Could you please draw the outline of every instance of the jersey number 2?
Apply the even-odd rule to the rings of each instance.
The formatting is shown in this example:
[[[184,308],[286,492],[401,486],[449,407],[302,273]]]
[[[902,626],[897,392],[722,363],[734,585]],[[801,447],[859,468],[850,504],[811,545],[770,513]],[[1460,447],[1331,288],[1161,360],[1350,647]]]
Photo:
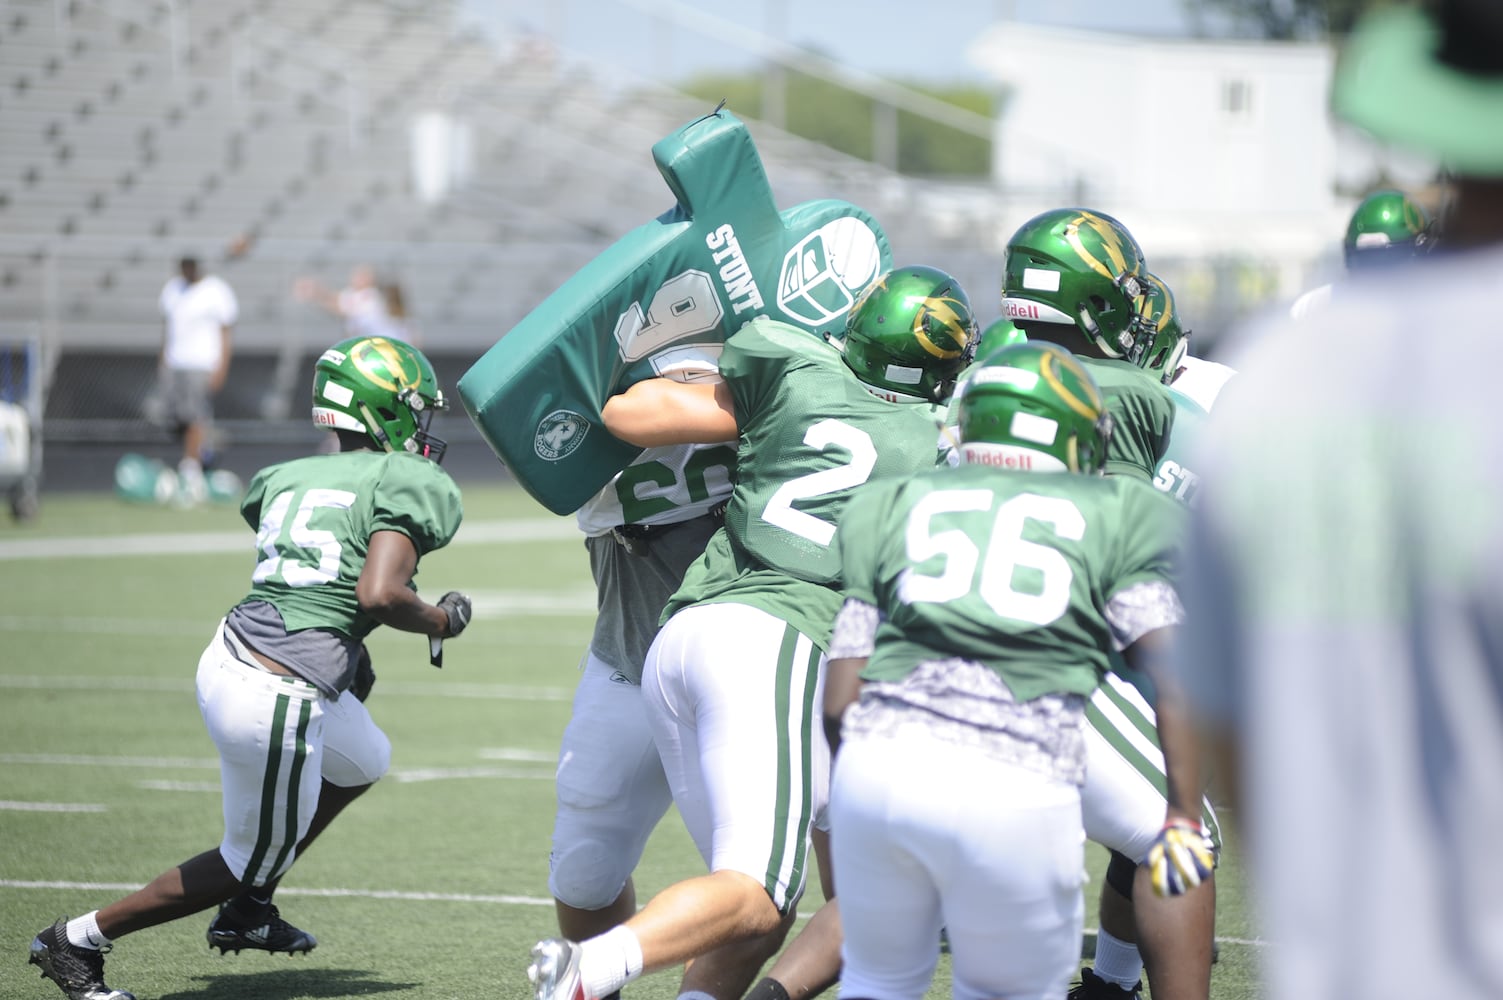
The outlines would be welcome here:
[[[823,452],[834,446],[848,451],[852,457],[848,462],[789,480],[782,484],[765,505],[761,517],[765,521],[822,546],[829,546],[837,529],[833,523],[793,507],[795,501],[817,498],[861,485],[870,477],[878,458],[877,451],[869,433],[836,419],[826,419],[813,424],[804,436],[804,444]]]

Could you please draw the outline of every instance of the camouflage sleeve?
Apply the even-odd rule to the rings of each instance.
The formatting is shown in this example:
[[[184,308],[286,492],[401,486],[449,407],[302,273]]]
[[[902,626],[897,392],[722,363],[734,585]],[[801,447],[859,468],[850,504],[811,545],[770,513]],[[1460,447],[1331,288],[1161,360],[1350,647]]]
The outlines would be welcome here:
[[[372,531],[396,530],[411,538],[420,556],[445,546],[451,541],[462,520],[463,512],[459,489],[450,476],[435,463],[427,459],[399,453],[391,457],[377,487],[372,520]]]
[[[869,657],[874,650],[876,633],[881,621],[880,611],[874,606],[855,598],[847,598],[837,615],[828,654],[828,659],[837,659]]]
[[[1119,652],[1131,645],[1144,635],[1155,630],[1180,624],[1184,621],[1184,610],[1177,591],[1170,583],[1162,581],[1143,581],[1118,590],[1109,598],[1105,611],[1105,617],[1112,631],[1114,648]]]

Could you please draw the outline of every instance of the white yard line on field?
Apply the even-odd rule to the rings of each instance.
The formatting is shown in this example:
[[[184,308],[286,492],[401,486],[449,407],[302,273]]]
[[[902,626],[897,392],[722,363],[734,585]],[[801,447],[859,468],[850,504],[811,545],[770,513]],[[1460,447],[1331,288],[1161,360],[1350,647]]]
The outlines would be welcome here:
[[[42,812],[55,813],[101,813],[106,811],[106,806],[101,804],[9,801],[0,800],[0,811]]]
[[[356,898],[413,901],[466,902],[532,906],[554,906],[553,899],[516,895],[497,895],[462,893],[414,892],[391,890],[372,890],[341,888],[297,888],[283,885],[278,887],[277,894],[285,896]],[[139,883],[53,881],[0,879],[0,888],[82,891],[93,892],[129,892],[140,888]]]
[[[377,693],[410,697],[430,697],[471,700],[492,700],[534,702],[565,702],[572,699],[573,692],[566,688],[538,687],[474,683],[442,684],[430,682],[379,680]],[[192,679],[175,680],[163,678],[78,675],[0,675],[0,689],[122,691],[183,695],[194,690]]]
[[[526,780],[553,780],[552,766],[557,758],[556,752],[516,748],[491,748],[477,753],[482,759],[545,763],[549,768],[512,768],[489,765],[451,767],[393,768],[389,775],[395,782],[406,783],[468,778],[492,778]],[[145,769],[219,769],[218,758],[200,758],[20,753],[2,753],[0,757],[0,765],[111,767]],[[137,787],[171,791],[220,791],[217,784],[144,779],[135,783]],[[70,811],[87,812],[102,811],[104,806],[48,809],[39,806],[32,811]],[[0,802],[0,809],[30,809],[29,804]]]
[[[163,555],[217,554],[253,551],[254,535],[248,528],[244,531],[225,532],[161,533],[16,539],[0,542],[0,561],[29,559],[98,558]],[[571,518],[527,518],[521,519],[468,522],[462,525],[452,544],[510,544],[563,541],[583,537]]]

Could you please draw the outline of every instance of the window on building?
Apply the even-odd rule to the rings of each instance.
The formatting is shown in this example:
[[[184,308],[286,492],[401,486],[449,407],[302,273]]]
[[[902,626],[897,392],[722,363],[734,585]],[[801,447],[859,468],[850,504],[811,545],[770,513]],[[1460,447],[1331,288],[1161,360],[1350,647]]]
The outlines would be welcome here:
[[[1222,111],[1226,116],[1234,118],[1246,118],[1252,113],[1253,88],[1249,81],[1242,79],[1228,79],[1223,81],[1221,91],[1221,99]]]

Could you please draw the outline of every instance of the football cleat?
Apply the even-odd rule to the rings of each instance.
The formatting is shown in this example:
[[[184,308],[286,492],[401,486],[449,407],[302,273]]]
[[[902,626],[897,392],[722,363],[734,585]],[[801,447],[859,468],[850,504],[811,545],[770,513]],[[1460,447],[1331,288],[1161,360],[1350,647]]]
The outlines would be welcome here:
[[[1097,975],[1089,968],[1083,968],[1081,972],[1081,982],[1070,989],[1067,995],[1067,1000],[1140,1000],[1141,980],[1130,989],[1126,989],[1116,984],[1103,979]]]
[[[316,947],[317,941],[312,935],[295,927],[281,918],[276,905],[268,905],[259,918],[243,922],[229,910],[227,905],[223,905],[207,929],[206,938],[210,949],[218,948],[221,954],[232,951],[238,954],[243,949],[260,950],[273,953],[304,954]]]
[[[538,942],[532,949],[532,961],[527,970],[527,974],[534,987],[535,1000],[595,1000],[587,996],[583,987],[580,969],[581,945],[564,939],[552,938]]]
[[[66,931],[67,918],[60,918],[51,926],[38,933],[31,942],[29,962],[40,967],[42,976],[53,980],[70,1000],[135,1000],[134,994],[108,987],[103,981],[104,951],[78,947],[69,942]]]

